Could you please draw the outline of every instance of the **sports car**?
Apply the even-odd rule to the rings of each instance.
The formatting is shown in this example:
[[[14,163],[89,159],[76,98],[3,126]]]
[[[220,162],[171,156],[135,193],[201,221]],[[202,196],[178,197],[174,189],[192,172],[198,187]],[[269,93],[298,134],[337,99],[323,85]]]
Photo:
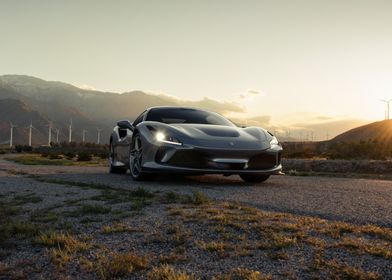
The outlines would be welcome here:
[[[187,175],[198,174],[208,174],[239,175],[245,182],[261,182],[267,180],[270,175],[282,174],[281,156],[282,148],[276,137],[266,130],[258,127],[240,127],[219,114],[195,108],[171,107],[154,107],[146,110],[132,123],[126,120],[119,121],[112,132],[110,139],[110,145],[109,164],[111,173],[126,173],[129,168],[133,180],[144,180],[152,178],[158,173],[179,173]]]

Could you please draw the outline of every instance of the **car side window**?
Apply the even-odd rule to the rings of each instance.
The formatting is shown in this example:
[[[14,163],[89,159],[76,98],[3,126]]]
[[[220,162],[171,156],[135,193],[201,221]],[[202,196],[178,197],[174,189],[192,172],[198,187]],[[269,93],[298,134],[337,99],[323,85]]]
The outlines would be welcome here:
[[[145,111],[138,117],[137,118],[133,123],[133,126],[136,127],[136,125],[137,125],[141,122],[143,121],[145,114],[146,116],[146,111]]]

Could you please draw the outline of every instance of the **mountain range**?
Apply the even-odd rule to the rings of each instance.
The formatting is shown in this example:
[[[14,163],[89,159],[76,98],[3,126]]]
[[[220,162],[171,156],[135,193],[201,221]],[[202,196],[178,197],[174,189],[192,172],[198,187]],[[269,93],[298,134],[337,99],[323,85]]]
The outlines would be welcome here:
[[[86,136],[86,142],[97,142],[97,129],[102,130],[101,137],[101,143],[106,142],[115,122],[122,119],[133,120],[148,107],[159,106],[191,106],[209,109],[224,114],[228,112],[244,112],[244,108],[233,102],[220,102],[209,98],[205,98],[198,101],[190,101],[178,99],[167,95],[159,95],[151,94],[141,91],[134,91],[122,93],[106,92],[83,89],[66,83],[55,81],[46,81],[35,77],[23,75],[2,75],[0,79],[0,144],[5,144],[9,142],[10,128],[10,122],[16,126],[14,130],[14,143],[28,144],[28,126],[32,123],[32,145],[40,145],[48,143],[48,126],[51,122],[53,126],[52,139],[56,139],[55,131],[59,129],[59,141],[67,141],[70,122],[72,122],[72,140],[78,142],[82,140],[83,129],[87,129]]]
[[[245,113],[244,107],[234,102],[221,102],[208,98],[197,101],[187,101],[164,95],[151,94],[141,91],[134,91],[122,93],[106,92],[83,89],[66,83],[54,81],[47,81],[34,77],[22,75],[2,75],[0,79],[0,144],[8,144],[10,132],[10,121],[14,126],[14,144],[28,144],[28,126],[32,125],[32,145],[38,145],[47,144],[48,138],[49,123],[53,123],[52,140],[56,140],[56,131],[59,130],[59,141],[67,141],[70,122],[72,122],[72,140],[78,142],[82,140],[83,129],[86,129],[86,142],[97,142],[97,129],[102,130],[101,137],[101,143],[106,143],[115,122],[122,119],[133,120],[148,107],[157,106],[193,106],[212,110],[222,114],[233,112],[238,113]],[[345,122],[328,122],[321,124],[308,125],[308,130],[315,131],[317,127],[322,131],[332,131],[344,128],[348,129],[361,123],[350,121]],[[263,126],[269,122],[269,116],[260,116],[246,121],[250,125],[258,125]],[[369,137],[374,134],[359,133],[364,137]],[[350,139],[351,136],[338,137],[334,139]]]
[[[14,143],[27,143],[28,134],[27,130],[31,122],[33,126],[33,145],[43,144],[47,143],[48,135],[48,123],[52,123],[54,128],[59,130],[59,141],[64,141],[68,139],[68,131],[71,121],[73,130],[73,141],[81,141],[83,129],[87,129],[86,141],[97,142],[97,128],[102,129],[102,137],[101,141],[105,142],[115,122],[121,119],[127,119],[132,120],[148,107],[165,105],[170,106],[180,105],[176,99],[164,96],[159,96],[145,93],[141,91],[134,91],[121,94],[110,92],[104,92],[92,90],[86,90],[61,82],[45,81],[35,77],[20,75],[2,75],[0,79],[0,143],[6,143],[9,139],[10,122],[17,126],[14,130]],[[217,102],[209,99],[205,99],[199,102],[210,103]],[[195,101],[193,105],[199,105]],[[222,104],[222,109],[226,107]]]

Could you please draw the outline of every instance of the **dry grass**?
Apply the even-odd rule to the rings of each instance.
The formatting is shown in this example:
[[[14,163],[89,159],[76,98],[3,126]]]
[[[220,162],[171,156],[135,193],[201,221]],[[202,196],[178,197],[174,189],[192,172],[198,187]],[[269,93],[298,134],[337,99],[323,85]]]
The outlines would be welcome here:
[[[348,279],[363,280],[380,280],[384,278],[376,273],[372,271],[368,272],[358,267],[347,264],[334,259],[332,260],[327,260],[323,259],[319,251],[315,256],[312,268],[315,272],[315,279],[322,271],[325,276],[324,278],[331,279],[344,280]]]
[[[173,253],[163,255],[162,253],[159,257],[160,264],[161,263],[165,264],[182,263],[187,261],[187,258],[183,255],[179,253],[175,252],[171,252]]]
[[[66,249],[71,252],[78,252],[88,250],[91,246],[91,245],[83,241],[81,241],[74,236],[68,233],[58,232],[51,232],[47,233],[43,233],[36,238],[35,240],[36,244],[38,244],[49,247],[55,247],[59,248]]]
[[[222,252],[233,250],[233,246],[228,243],[222,242],[218,242],[214,241],[208,242],[200,241],[196,243],[200,248],[209,252],[213,252],[224,253]]]
[[[336,243],[332,246],[338,247],[342,247],[356,252],[362,254],[368,254],[387,259],[392,261],[392,253],[391,244],[387,242],[377,243],[367,240],[363,238],[356,238],[346,237]]]
[[[66,266],[74,257],[78,253],[86,251],[90,249],[92,245],[84,241],[79,240],[74,236],[68,233],[56,232],[51,232],[47,233],[44,233],[40,235],[35,239],[35,243],[48,247],[54,247],[49,250],[51,259],[57,268],[62,268]]]
[[[80,161],[75,160],[77,159],[68,159],[65,157],[60,156],[59,158],[55,159],[56,158],[51,159],[43,157],[39,154],[23,154],[25,155],[20,155],[4,158],[7,160],[15,162],[20,164],[27,165],[45,165],[68,166],[88,166],[92,167],[97,166],[107,166],[107,159],[102,159],[98,157],[94,157],[91,161],[86,162]]]
[[[131,253],[125,253],[109,252],[108,254],[104,254],[99,256],[97,260],[95,269],[98,275],[103,279],[111,279],[125,276],[126,275],[135,271],[145,270],[148,268],[149,264],[148,258],[144,256],[139,256],[135,254]]]
[[[102,227],[102,233],[106,234],[117,233],[125,233],[123,232],[130,233],[137,232],[141,231],[141,229],[137,229],[130,226],[126,224],[122,223],[116,223],[113,225],[107,225]]]
[[[104,279],[131,278],[181,280],[202,278],[219,280],[256,279],[314,278],[331,279],[382,279],[373,269],[379,269],[378,264],[392,261],[392,230],[372,225],[359,225],[288,214],[264,211],[237,203],[211,201],[200,193],[184,199],[174,194],[155,194],[140,188],[127,193],[127,197],[123,196],[123,191],[105,191],[103,186],[80,184],[80,188],[91,188],[103,190],[100,196],[93,196],[100,204],[84,206],[71,205],[73,212],[67,212],[62,216],[48,209],[32,214],[24,212],[23,203],[30,203],[33,196],[18,196],[15,202],[21,204],[0,206],[0,221],[5,221],[8,226],[6,238],[17,236],[28,237],[34,244],[49,247],[40,258],[52,261],[52,266],[60,278],[72,277],[76,273],[80,273],[81,278],[99,278]],[[152,215],[147,211],[134,213],[133,218],[115,215],[115,211],[129,211],[131,205],[136,201],[147,201],[152,202]],[[0,261],[0,278],[12,278],[10,267],[2,266]],[[12,222],[13,216],[23,215],[31,218],[31,223]],[[213,260],[216,271],[201,270],[202,265]],[[86,215],[90,221],[98,216],[103,222],[91,224],[81,224]],[[266,262],[273,269],[265,271],[259,271],[259,262]],[[77,222],[71,234],[65,228],[68,221]],[[43,226],[63,231],[40,232]],[[275,274],[276,267],[287,261],[289,265],[282,267],[280,272]],[[85,229],[92,234],[87,237],[77,233]],[[158,219],[154,208],[167,210],[160,213]],[[124,201],[128,201],[126,210],[121,208]],[[22,271],[27,275],[25,269],[15,268],[15,272]],[[5,224],[0,224],[0,242],[2,230]],[[104,203],[116,204],[112,209]],[[242,267],[232,268],[229,264],[238,265]],[[385,269],[381,267],[380,274],[385,273]],[[69,206],[64,199],[64,205]],[[112,217],[116,222],[112,223]]]
[[[173,267],[174,266],[167,265],[163,265],[158,267],[153,267],[153,268],[147,275],[147,279],[152,280],[194,280],[199,279],[194,276],[183,271],[178,270]]]
[[[236,268],[234,269],[233,269],[228,273],[220,275],[214,277],[213,280],[271,280],[273,276],[269,275],[264,275],[258,271],[253,270],[244,268]]]

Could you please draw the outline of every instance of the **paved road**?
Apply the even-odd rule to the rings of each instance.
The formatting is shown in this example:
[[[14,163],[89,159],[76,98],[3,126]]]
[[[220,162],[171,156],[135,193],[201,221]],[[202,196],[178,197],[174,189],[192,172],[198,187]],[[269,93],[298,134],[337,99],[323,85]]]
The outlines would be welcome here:
[[[133,182],[129,175],[116,175],[108,174],[106,168],[98,167],[82,167],[34,166],[25,166],[11,163],[0,158],[0,188],[4,185],[15,184],[22,181],[21,175],[14,175],[10,173],[26,172],[30,174],[38,174],[44,178],[89,183],[96,183],[108,185],[112,187],[128,189],[142,187],[150,190],[173,191],[189,194],[193,191],[201,191],[213,198],[238,201],[252,205],[261,209],[285,212],[360,223],[373,223],[384,226],[392,227],[392,181],[320,177],[302,177],[280,176],[271,177],[268,181],[257,185],[244,184],[237,176],[227,177],[210,175],[206,176],[197,176],[184,178],[173,176],[160,177],[156,182]],[[30,184],[43,184],[29,178],[23,178],[23,183],[28,179]]]

